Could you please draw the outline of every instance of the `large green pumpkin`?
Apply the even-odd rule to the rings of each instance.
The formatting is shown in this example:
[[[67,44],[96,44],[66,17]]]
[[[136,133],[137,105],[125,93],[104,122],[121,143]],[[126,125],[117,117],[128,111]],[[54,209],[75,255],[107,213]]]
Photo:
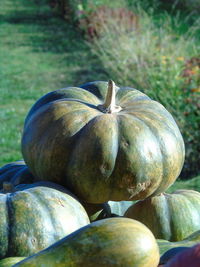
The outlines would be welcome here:
[[[64,185],[85,202],[94,203],[102,203],[111,200],[116,201],[142,199],[163,192],[175,181],[181,170],[184,159],[184,143],[179,130],[173,118],[163,106],[136,89],[124,87],[120,88],[115,86],[114,82],[100,82],[89,83],[80,87],[71,87],[51,92],[39,99],[32,108],[26,118],[24,128],[22,140],[22,151],[25,161],[33,174],[39,179],[52,181]]]
[[[105,219],[94,222],[74,232],[48,248],[34,255],[15,265],[16,266],[27,267],[25,266],[34,267],[55,267],[59,266],[74,267],[109,267],[113,266],[134,267],[157,267],[159,260],[159,250],[155,238],[149,229],[139,222],[125,218],[108,218],[110,219]]]
[[[163,239],[171,241],[178,241],[182,240],[194,232],[200,229],[200,193],[196,191],[192,190],[178,190],[171,194],[164,193],[158,196],[139,201],[133,205],[126,211],[125,216],[131,218],[141,221],[143,223],[152,231],[156,238]]]
[[[89,223],[89,219],[85,210],[79,202],[62,187],[49,182],[39,182],[28,185],[19,185],[14,188],[12,188],[10,183],[4,184],[4,188],[0,194],[0,213],[1,217],[0,224],[0,259],[7,257],[28,256],[33,254],[47,247],[72,232]]]
[[[12,162],[5,165],[0,168],[0,188],[2,188],[4,182],[9,182],[13,184],[14,186],[20,184],[24,183],[26,184],[34,182],[34,178],[30,171],[23,160],[19,160],[19,161]]]

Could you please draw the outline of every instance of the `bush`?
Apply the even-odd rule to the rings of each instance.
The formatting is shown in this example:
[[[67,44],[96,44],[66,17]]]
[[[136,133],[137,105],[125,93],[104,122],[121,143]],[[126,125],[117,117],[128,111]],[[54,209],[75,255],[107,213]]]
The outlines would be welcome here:
[[[137,9],[136,13],[138,17],[138,31],[134,30],[127,32],[123,25],[119,26],[114,17],[110,17],[102,26],[104,30],[102,35],[93,39],[93,41],[88,43],[95,55],[99,57],[105,69],[111,78],[118,84],[132,87],[136,87],[164,105],[172,114],[177,122],[183,135],[186,146],[186,159],[182,174],[182,177],[187,177],[195,175],[199,172],[200,132],[200,59],[200,47],[198,46],[197,33],[200,29],[198,21],[183,33],[182,26],[178,16],[173,18],[166,13],[154,23],[153,17],[140,9]]]
[[[106,26],[108,23],[110,28],[111,26],[110,21],[110,17],[114,23],[118,25],[118,30],[120,28],[127,32],[134,30],[132,29],[137,30],[138,26],[138,19],[136,15],[131,11],[126,8],[119,7],[117,8],[111,8],[107,6],[100,6],[94,11],[92,11],[88,13],[84,12],[85,16],[83,16],[79,20],[79,27],[83,32],[86,38],[88,39],[92,39],[95,37],[99,37],[103,35],[104,35],[104,31],[106,31]],[[117,25],[113,25],[112,30],[113,31],[115,30],[116,26]]]

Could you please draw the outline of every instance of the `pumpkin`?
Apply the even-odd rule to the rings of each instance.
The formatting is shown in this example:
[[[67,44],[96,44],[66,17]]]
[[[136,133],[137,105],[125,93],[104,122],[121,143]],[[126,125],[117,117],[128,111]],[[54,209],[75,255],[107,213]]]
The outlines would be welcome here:
[[[0,188],[4,187],[3,186],[3,183],[7,181],[7,182],[11,182],[13,185],[17,185],[21,183],[26,183],[24,184],[31,183],[34,181],[34,178],[23,160],[19,160],[19,161],[12,162],[5,165],[0,168]]]
[[[182,240],[189,235],[196,231],[200,229],[200,193],[196,191],[192,190],[178,190],[171,194],[164,193],[158,196],[139,201],[130,207],[126,212],[124,216],[130,218],[138,220],[145,224],[153,233],[155,237],[159,239],[163,239],[171,241],[178,241]]]
[[[13,188],[11,183],[5,183],[2,191],[0,194],[0,212],[1,216],[0,227],[0,259],[7,257],[24,256],[29,256],[47,247],[72,232],[89,223],[89,219],[83,206],[67,191],[62,187],[49,182],[39,182],[34,184],[24,185],[19,185]]]
[[[158,244],[161,257],[168,251],[174,248],[185,248],[193,246],[200,242],[200,230],[198,230],[187,237],[180,241],[172,242],[165,240],[161,239],[157,239],[157,244]]]
[[[170,259],[165,266],[168,267],[189,267],[187,266],[195,267],[199,267],[200,265],[200,243],[199,243],[194,246],[186,249],[186,250],[180,252],[175,256]]]
[[[24,267],[29,266],[34,267],[45,267],[66,266],[81,267],[85,266],[90,267],[108,267],[112,266],[135,267],[157,267],[159,260],[159,250],[155,238],[149,229],[141,223],[131,219],[118,217],[119,218],[110,218],[97,221],[85,226],[71,234],[44,250],[14,265]]]
[[[158,194],[165,191],[177,178],[182,168],[185,153],[183,140],[180,132],[171,114],[160,104],[136,89],[124,87],[120,88],[116,86],[113,81],[105,82],[99,81],[86,84],[79,87],[71,87],[51,92],[39,99],[31,109],[26,118],[22,138],[22,151],[24,159],[34,176],[39,179],[52,181],[65,186],[82,200],[89,203],[103,203],[110,200],[117,201],[143,199],[149,196]]]
[[[0,261],[0,267],[11,267],[18,262],[23,260],[24,259],[26,258],[24,257],[7,257],[9,258],[5,258],[1,260]]]

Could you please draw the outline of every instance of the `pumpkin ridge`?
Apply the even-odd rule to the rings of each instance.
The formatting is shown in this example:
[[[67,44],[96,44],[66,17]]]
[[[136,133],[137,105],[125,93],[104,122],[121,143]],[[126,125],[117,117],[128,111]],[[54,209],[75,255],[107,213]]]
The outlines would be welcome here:
[[[37,121],[40,116],[44,116],[48,117],[49,113],[49,107],[53,111],[57,105],[57,103],[62,102],[64,102],[60,104],[63,104],[63,111],[60,115],[59,113],[59,117],[55,118],[55,117],[54,113],[52,111],[51,119],[49,116],[49,120],[52,119],[56,121],[57,120],[61,118],[65,115],[75,111],[85,110],[86,106],[91,108],[91,109],[97,110],[97,108],[93,105],[92,109],[91,107],[87,105],[81,107],[78,105],[75,109],[73,106],[67,109],[65,109],[65,106],[67,106],[66,101],[67,103],[68,99],[60,99],[62,100],[58,100],[48,103],[47,103],[43,106],[42,106],[37,110],[35,112],[27,122],[25,126],[28,127],[30,126],[28,125],[35,122],[33,121]],[[74,101],[75,103],[76,104],[83,104],[79,101],[73,100],[71,100],[71,105]],[[91,111],[89,108],[88,111]],[[48,123],[48,122],[49,121],[45,122]],[[99,109],[98,111],[100,112]],[[54,115],[54,117],[52,116]]]
[[[73,148],[71,152],[71,156],[70,161],[67,165],[66,174],[73,177],[74,184],[78,184],[82,183],[83,185],[81,190],[84,190],[86,183],[84,180],[85,179],[80,170],[83,168],[84,163],[82,163],[83,157],[86,158],[87,157],[92,158],[97,155],[92,156],[92,154],[98,154],[99,158],[95,161],[101,162],[101,166],[98,162],[99,166],[94,170],[96,177],[98,172],[104,173],[103,180],[110,184],[110,178],[112,173],[113,173],[118,152],[118,138],[116,141],[117,135],[118,137],[117,131],[118,125],[117,120],[115,114],[106,114],[102,114],[92,118],[81,130],[78,134],[76,140],[76,144]],[[112,142],[108,142],[110,148],[108,153],[112,151],[112,158],[107,155],[104,150],[100,147],[104,144],[106,151],[108,149],[104,141],[99,133],[95,136],[96,127],[103,130],[108,138]],[[108,128],[103,129],[99,126],[103,122],[104,126],[109,118],[113,123],[111,129],[114,127],[115,138],[109,134]],[[102,178],[92,185],[93,188],[98,182],[99,186],[103,186],[104,194],[111,194],[112,188],[107,186],[105,187],[102,183]],[[91,142],[96,144],[95,145],[93,150],[88,150],[88,146]],[[92,170],[88,169],[87,173],[90,177]],[[67,182],[65,186],[74,187]],[[93,136],[87,134],[90,132],[93,132]],[[75,194],[80,195],[76,191]],[[90,184],[93,183],[91,179]],[[86,161],[84,158],[84,162],[86,163]],[[110,117],[113,116],[113,119]],[[78,181],[78,177],[80,178]]]
[[[82,104],[85,106],[86,106],[99,111],[99,110],[96,105],[91,103],[80,100],[77,98],[78,99],[68,98],[62,98],[64,99],[59,99],[51,102],[51,104],[55,103],[68,102],[74,102]],[[79,108],[76,109],[79,110],[80,110],[80,106]]]
[[[163,173],[161,181],[158,187],[161,188],[158,193],[157,189],[152,193],[152,197],[155,194],[157,194],[162,191],[162,183],[166,189],[166,182],[164,178],[167,176],[169,176],[170,173],[166,173],[166,172],[168,169],[169,161],[168,163],[165,159],[166,151],[166,146],[165,142],[163,145],[163,142],[161,138],[160,139],[160,134],[158,133],[159,129],[158,130],[159,125],[155,124],[155,120],[153,120],[149,121],[148,118],[146,120],[146,116],[143,115],[138,112],[135,112],[139,114],[134,114],[135,117],[144,122],[145,125],[148,126],[151,132],[155,137],[155,138],[158,142],[160,150],[162,157],[162,162],[163,168],[162,168],[165,173]],[[175,131],[172,131],[168,124],[165,123],[165,121],[161,121],[164,122],[164,125],[167,126],[165,131],[169,132],[168,133],[172,134],[173,138],[174,139],[178,138],[177,137],[174,132]],[[184,152],[182,146],[179,146],[180,150]],[[184,162],[184,157],[182,157],[182,166]],[[168,184],[168,188],[173,182],[173,181]],[[176,178],[177,178],[179,174],[178,174]],[[150,116],[153,115],[152,113]],[[141,115],[142,117],[139,116]],[[165,162],[165,166],[164,164]]]
[[[140,105],[141,102],[143,102],[152,100],[148,97],[144,95],[140,94],[139,93],[134,95],[133,92],[129,91],[131,92],[126,93],[126,95],[122,96],[122,98],[119,97],[118,101],[117,101],[123,109],[128,110],[130,108],[131,110],[130,105],[133,105],[134,102],[134,106],[139,105]],[[131,95],[133,95],[131,99],[130,100]]]
[[[192,202],[187,199],[188,198],[183,195],[179,195],[175,193],[172,198],[172,195],[168,194],[167,199],[168,197],[168,206],[170,210],[174,209],[173,203],[174,205],[175,201],[179,201],[178,202],[182,200],[184,204],[187,208],[189,206],[185,203],[190,203],[188,204],[192,207],[194,207]],[[182,240],[183,238],[184,229],[181,228],[181,232],[179,232],[176,224],[170,224],[172,230],[171,231],[173,236],[177,236],[177,240],[171,240],[173,241]],[[192,212],[192,209],[190,209],[187,217],[189,218],[187,219],[193,218],[192,213],[189,212]],[[195,211],[195,215],[198,215],[198,218],[200,213],[196,213]],[[189,226],[189,222],[187,222],[187,230]],[[191,222],[193,226],[193,219]],[[173,220],[173,222],[176,222],[176,220]],[[184,217],[186,216],[181,215]],[[195,208],[194,210],[196,210]]]
[[[131,120],[135,122],[137,122],[138,120],[139,124],[140,124],[147,129],[148,129],[149,133],[154,136],[154,141],[158,144],[157,148],[160,150],[156,153],[159,153],[160,154],[158,155],[162,157],[161,161],[163,167],[163,164],[163,156],[161,152],[159,144],[157,140],[157,136],[152,132],[150,127],[148,126],[150,125],[145,124],[143,120],[134,116],[134,118],[131,114],[125,113],[127,114],[119,114],[118,116],[118,120],[120,120],[120,118],[126,117],[130,117]],[[137,193],[138,195],[140,191],[142,191],[141,192],[146,189],[150,186],[151,186],[151,180],[144,180],[146,181],[141,181],[136,184],[133,188],[137,188],[137,186],[139,191]],[[160,177],[161,180],[163,177],[163,168],[162,166],[162,177]],[[156,186],[155,191],[158,185],[158,184],[157,182]],[[153,192],[152,193],[153,195]]]
[[[157,190],[157,188],[160,188],[164,182],[165,187],[166,187],[165,174],[166,170],[164,163],[164,154],[165,154],[163,150],[163,146],[160,141],[159,134],[157,133],[158,131],[156,126],[152,125],[152,122],[147,121],[149,120],[142,120],[144,119],[140,117],[135,114],[134,113],[134,117],[138,119],[140,121],[146,126],[148,127],[150,132],[152,133],[155,138],[155,139],[158,144],[158,145],[160,152],[161,159],[162,165],[162,176],[157,187],[152,193],[151,195],[155,194],[155,193]],[[150,123],[151,123],[151,125],[149,125]]]
[[[92,97],[94,102],[99,103],[101,102],[97,96],[93,94],[89,91],[84,89],[85,88],[71,87],[66,87],[68,88],[64,88],[53,91],[48,93],[40,98],[32,107],[28,113],[26,118],[25,121],[25,125],[27,124],[28,120],[30,120],[33,115],[41,108],[51,103],[60,99],[60,100],[65,98],[66,99],[68,98],[66,93],[67,91],[67,93],[71,91],[73,93],[77,91],[79,91],[78,97],[80,98],[81,97],[80,92],[84,91],[85,92],[83,93],[88,95],[88,97]],[[72,99],[74,98],[72,97],[71,97]]]
[[[50,224],[52,229],[54,229],[53,220],[54,222],[53,217],[53,215],[51,211],[51,209],[48,205],[44,203],[45,199],[40,195],[40,191],[36,191],[33,193],[31,189],[31,187],[29,191],[29,189],[25,192],[27,193],[33,198],[31,199],[41,200],[39,201],[42,211],[42,213],[45,213],[49,216],[45,217],[48,218],[48,224]],[[52,232],[54,232],[53,230]],[[55,237],[55,234],[54,235]]]
[[[13,164],[11,163],[9,163],[0,168],[0,175],[1,175],[6,172],[8,171],[6,170],[9,170],[11,165]],[[21,168],[21,164],[20,166],[21,162],[17,164],[15,164],[14,168],[19,169],[17,168]]]
[[[0,231],[1,235],[0,244],[0,259],[1,259],[5,258],[8,250],[8,236],[9,238],[8,231],[8,226],[7,228],[8,222],[8,216],[7,201],[7,195],[1,193],[0,196],[0,208],[2,213],[1,216],[1,220]]]
[[[21,200],[24,201],[23,199],[25,198],[24,196],[30,200],[30,196],[32,201],[32,199],[37,199],[30,191],[25,188],[21,190],[20,191],[20,187],[18,192],[15,193],[17,199],[13,198],[12,200],[15,204],[14,206],[13,204],[12,215],[12,221],[14,222],[16,221],[16,217],[15,213],[16,207]],[[25,231],[21,230],[24,232],[18,231],[19,229],[17,228],[19,225],[15,223],[15,227],[13,227],[12,231],[15,238],[12,242],[8,243],[12,246],[14,244],[15,246],[15,242],[18,243],[17,238],[18,240],[20,235],[24,233],[23,232],[29,235],[30,235],[30,231],[28,234],[25,228]],[[34,234],[33,239],[34,241],[36,237],[36,245],[40,247],[41,239],[37,243],[37,233],[39,232],[35,232],[34,226],[33,228],[33,232]],[[39,205],[38,204],[36,209],[38,213],[38,207],[40,211],[41,209],[43,214],[44,212],[44,211],[41,206],[43,205]],[[12,249],[8,256],[13,256],[13,252]],[[33,226],[35,221],[34,217],[33,216],[33,222],[32,220]],[[18,255],[16,254],[20,253],[16,251],[16,248],[14,254]],[[24,226],[22,224],[22,230]],[[48,216],[45,217],[48,218]],[[50,228],[53,229],[53,227]],[[23,192],[23,197],[22,195]],[[52,227],[52,222],[51,225]],[[42,242],[44,241],[43,239]],[[19,192],[19,195],[18,193]],[[41,214],[41,211],[40,212]],[[27,241],[28,243],[28,240]],[[30,248],[30,245],[29,246]]]
[[[10,194],[13,194],[11,193],[7,193],[6,195],[6,199],[7,215],[7,222],[8,228],[7,226],[7,231],[8,239],[7,237],[8,242],[7,247],[7,252],[5,256],[5,257],[9,257],[12,253],[11,250],[12,252],[11,244],[12,244],[11,240],[12,242],[12,235],[13,221],[12,204],[12,200],[10,196]]]
[[[59,132],[57,130],[58,127],[55,125],[60,125],[60,122],[65,121],[65,117],[66,119],[71,113],[75,113],[76,110],[69,111],[68,113],[62,115],[61,117],[50,124],[49,122],[47,125],[49,127],[45,127],[37,133],[40,141],[39,141],[41,145],[37,147],[37,152],[38,156],[37,156],[36,160],[39,164],[40,167],[40,162],[44,162],[41,159],[45,158],[45,154],[44,154],[47,150],[43,149],[43,148],[47,147],[46,141],[47,143],[49,140],[49,138],[46,138],[45,132],[51,133],[51,140],[52,140],[50,145],[51,149],[48,150],[49,154],[51,151],[51,155],[49,157],[54,159],[56,151],[58,151],[58,147],[63,145],[65,143],[72,138],[78,140],[78,137],[82,131],[89,122],[97,117],[102,115],[98,110],[96,116],[89,110],[82,109],[86,112],[83,112],[81,114],[88,114],[88,116],[87,117],[82,115],[82,119],[83,120],[79,119],[80,123],[78,123],[76,127],[76,131],[71,134],[67,134],[67,135],[63,141],[62,144],[58,144],[58,141],[54,142],[57,138],[54,134],[55,132],[59,136],[61,132],[61,128]],[[35,166],[28,165],[35,176],[41,178],[43,174],[37,175],[36,175],[36,171],[33,167]],[[29,143],[29,149],[30,149],[35,153],[37,153],[33,151],[35,146],[33,141],[30,145]],[[79,116],[80,117],[80,111],[77,107],[77,116]],[[30,159],[26,159],[27,163],[28,164]],[[67,161],[68,156],[65,155],[66,159],[66,163]],[[75,126],[72,130],[74,131]],[[60,139],[62,140],[62,138],[58,138]],[[41,153],[42,150],[43,153]]]
[[[167,220],[165,220],[165,225],[166,227],[166,223],[167,221],[167,225],[168,227],[166,229],[168,228],[168,232],[167,230],[169,238],[166,240],[170,240],[172,235],[172,231],[170,230],[171,228],[171,211],[168,204],[168,197],[170,197],[170,195],[168,194],[163,193],[163,195],[162,193],[165,204],[165,218],[167,218]]]

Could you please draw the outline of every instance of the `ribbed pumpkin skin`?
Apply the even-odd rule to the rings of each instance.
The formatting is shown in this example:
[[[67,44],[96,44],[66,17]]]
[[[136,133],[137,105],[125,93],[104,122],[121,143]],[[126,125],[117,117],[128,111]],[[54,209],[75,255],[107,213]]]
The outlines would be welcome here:
[[[0,212],[1,216],[0,225],[0,259],[7,257],[24,256],[29,256],[47,247],[72,232],[89,223],[89,219],[82,205],[65,190],[63,188],[52,183],[44,182],[41,182],[29,185],[20,185],[15,188],[16,191],[11,193],[0,193]]]
[[[163,239],[171,241],[178,241],[182,240],[194,232],[200,229],[200,193],[196,191],[192,190],[178,190],[171,194],[164,193],[158,196],[139,201],[128,209],[125,214],[125,217],[132,218],[137,220],[145,224],[153,233],[156,238]]]
[[[89,203],[102,203],[111,200],[115,201],[143,199],[151,195],[163,192],[173,183],[180,173],[184,159],[184,143],[179,130],[174,120],[167,110],[160,104],[154,101],[136,89],[130,88],[117,88],[116,104],[122,108],[120,112],[106,113],[99,110],[97,106],[104,103],[107,92],[108,82],[93,82],[85,85],[80,88],[74,87],[57,90],[42,97],[32,108],[26,118],[22,140],[22,151],[25,161],[34,175],[42,180],[49,180],[64,185],[82,200]]]
[[[0,168],[0,188],[2,188],[4,182],[10,182],[14,185],[17,185],[22,183],[29,184],[27,183],[32,183],[34,180],[34,178],[30,171],[23,160],[19,160],[19,161],[12,162],[5,165]]]
[[[94,222],[89,225],[78,230],[50,247],[15,265],[16,266],[27,267],[25,266],[34,267],[54,267],[59,266],[82,267],[109,267],[113,266],[134,267],[157,267],[159,260],[159,250],[155,239],[153,235],[147,227],[137,221],[125,218],[109,218]]]
[[[157,243],[159,247],[160,253],[161,256],[173,248],[177,248],[190,247],[195,245],[199,243],[200,243],[200,230],[198,230],[184,239],[180,241],[175,242],[171,242],[166,240],[161,239],[157,239]]]

